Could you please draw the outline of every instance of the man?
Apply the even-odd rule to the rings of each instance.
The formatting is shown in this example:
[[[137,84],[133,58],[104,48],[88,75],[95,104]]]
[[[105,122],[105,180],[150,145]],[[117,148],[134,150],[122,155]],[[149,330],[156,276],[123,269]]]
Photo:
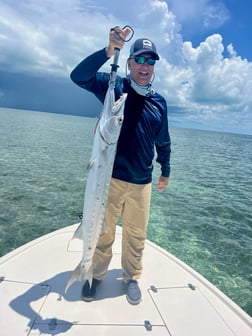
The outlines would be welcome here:
[[[130,74],[124,78],[116,76],[115,93],[116,99],[124,92],[128,93],[125,104],[124,119],[117,146],[117,150],[114,163],[105,217],[107,231],[100,236],[93,261],[93,271],[94,277],[91,289],[88,280],[82,288],[82,296],[84,301],[92,301],[95,295],[97,287],[106,273],[112,257],[112,247],[115,237],[116,224],[120,216],[122,223],[122,257],[121,261],[123,272],[122,276],[124,281],[127,300],[132,304],[138,304],[141,300],[141,292],[138,283],[142,270],[142,260],[150,207],[152,173],[153,167],[152,163],[156,148],[157,156],[157,161],[161,166],[161,175],[158,182],[158,191],[163,191],[169,182],[170,166],[170,138],[168,130],[167,107],[164,98],[153,90],[151,83],[154,75],[154,64],[159,58],[154,43],[148,39],[138,39],[131,47],[127,64]],[[84,59],[71,73],[71,79],[79,86],[95,94],[98,99],[103,102],[107,91],[110,74],[97,71],[114,54],[114,48],[122,49],[126,37],[129,32],[117,26],[110,31],[108,47],[98,51]]]

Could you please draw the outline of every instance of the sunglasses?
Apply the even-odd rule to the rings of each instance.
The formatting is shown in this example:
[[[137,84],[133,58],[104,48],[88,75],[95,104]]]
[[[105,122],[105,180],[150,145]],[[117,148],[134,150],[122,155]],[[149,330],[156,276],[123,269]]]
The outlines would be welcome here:
[[[144,64],[146,62],[150,65],[154,65],[156,61],[154,58],[150,57],[146,58],[148,57],[140,56],[136,56],[132,58],[136,61],[136,63],[140,64]]]

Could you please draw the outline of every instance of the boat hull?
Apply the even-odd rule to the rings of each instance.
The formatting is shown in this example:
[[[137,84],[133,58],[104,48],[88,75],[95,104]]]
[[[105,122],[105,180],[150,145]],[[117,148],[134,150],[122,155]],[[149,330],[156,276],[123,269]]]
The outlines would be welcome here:
[[[186,336],[190,335],[199,336],[235,336],[251,336],[252,322],[250,316],[213,285],[187,265],[166,251],[149,241],[146,242],[143,262],[144,270],[139,282],[142,292],[143,299],[139,305],[133,306],[128,303],[125,297],[121,276],[121,228],[117,227],[116,240],[113,249],[113,256],[108,273],[98,288],[96,300],[88,304],[81,300],[81,283],[77,282],[73,284],[65,295],[65,284],[74,266],[82,254],[82,241],[70,239],[77,228],[77,224],[53,232],[29,243],[0,258],[0,328],[2,336],[17,335],[54,335],[58,334],[71,335],[123,335],[146,335],[147,331],[152,335]]]

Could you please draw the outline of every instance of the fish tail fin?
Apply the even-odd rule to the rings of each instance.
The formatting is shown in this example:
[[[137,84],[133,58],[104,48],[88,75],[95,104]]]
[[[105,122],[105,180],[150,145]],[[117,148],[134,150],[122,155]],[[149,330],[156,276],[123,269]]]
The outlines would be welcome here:
[[[75,281],[79,278],[81,271],[81,261],[76,268],[72,273],[68,281],[65,289],[65,293],[67,292],[69,288],[74,282]]]
[[[79,281],[88,280],[91,288],[92,285],[93,275],[92,259],[91,261],[85,263],[85,266],[83,266],[83,262],[82,261],[80,262],[72,273],[66,285],[65,289],[65,293],[67,292],[69,288],[75,281]]]
[[[89,283],[90,287],[92,286],[93,278],[93,269],[92,265],[91,265],[88,270],[86,275],[85,278]]]

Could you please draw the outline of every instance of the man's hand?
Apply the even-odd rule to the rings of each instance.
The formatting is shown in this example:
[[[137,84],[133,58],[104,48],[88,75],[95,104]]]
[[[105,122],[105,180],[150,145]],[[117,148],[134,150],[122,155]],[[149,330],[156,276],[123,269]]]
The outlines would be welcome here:
[[[169,178],[164,176],[160,176],[158,183],[157,190],[160,192],[162,192],[166,187],[169,183]]]
[[[115,48],[122,49],[124,45],[124,41],[126,38],[131,32],[132,31],[128,28],[127,28],[123,30],[120,26],[116,26],[110,30],[109,39],[109,44],[107,48],[106,47],[106,52],[108,57],[112,57],[114,54],[114,50]]]

